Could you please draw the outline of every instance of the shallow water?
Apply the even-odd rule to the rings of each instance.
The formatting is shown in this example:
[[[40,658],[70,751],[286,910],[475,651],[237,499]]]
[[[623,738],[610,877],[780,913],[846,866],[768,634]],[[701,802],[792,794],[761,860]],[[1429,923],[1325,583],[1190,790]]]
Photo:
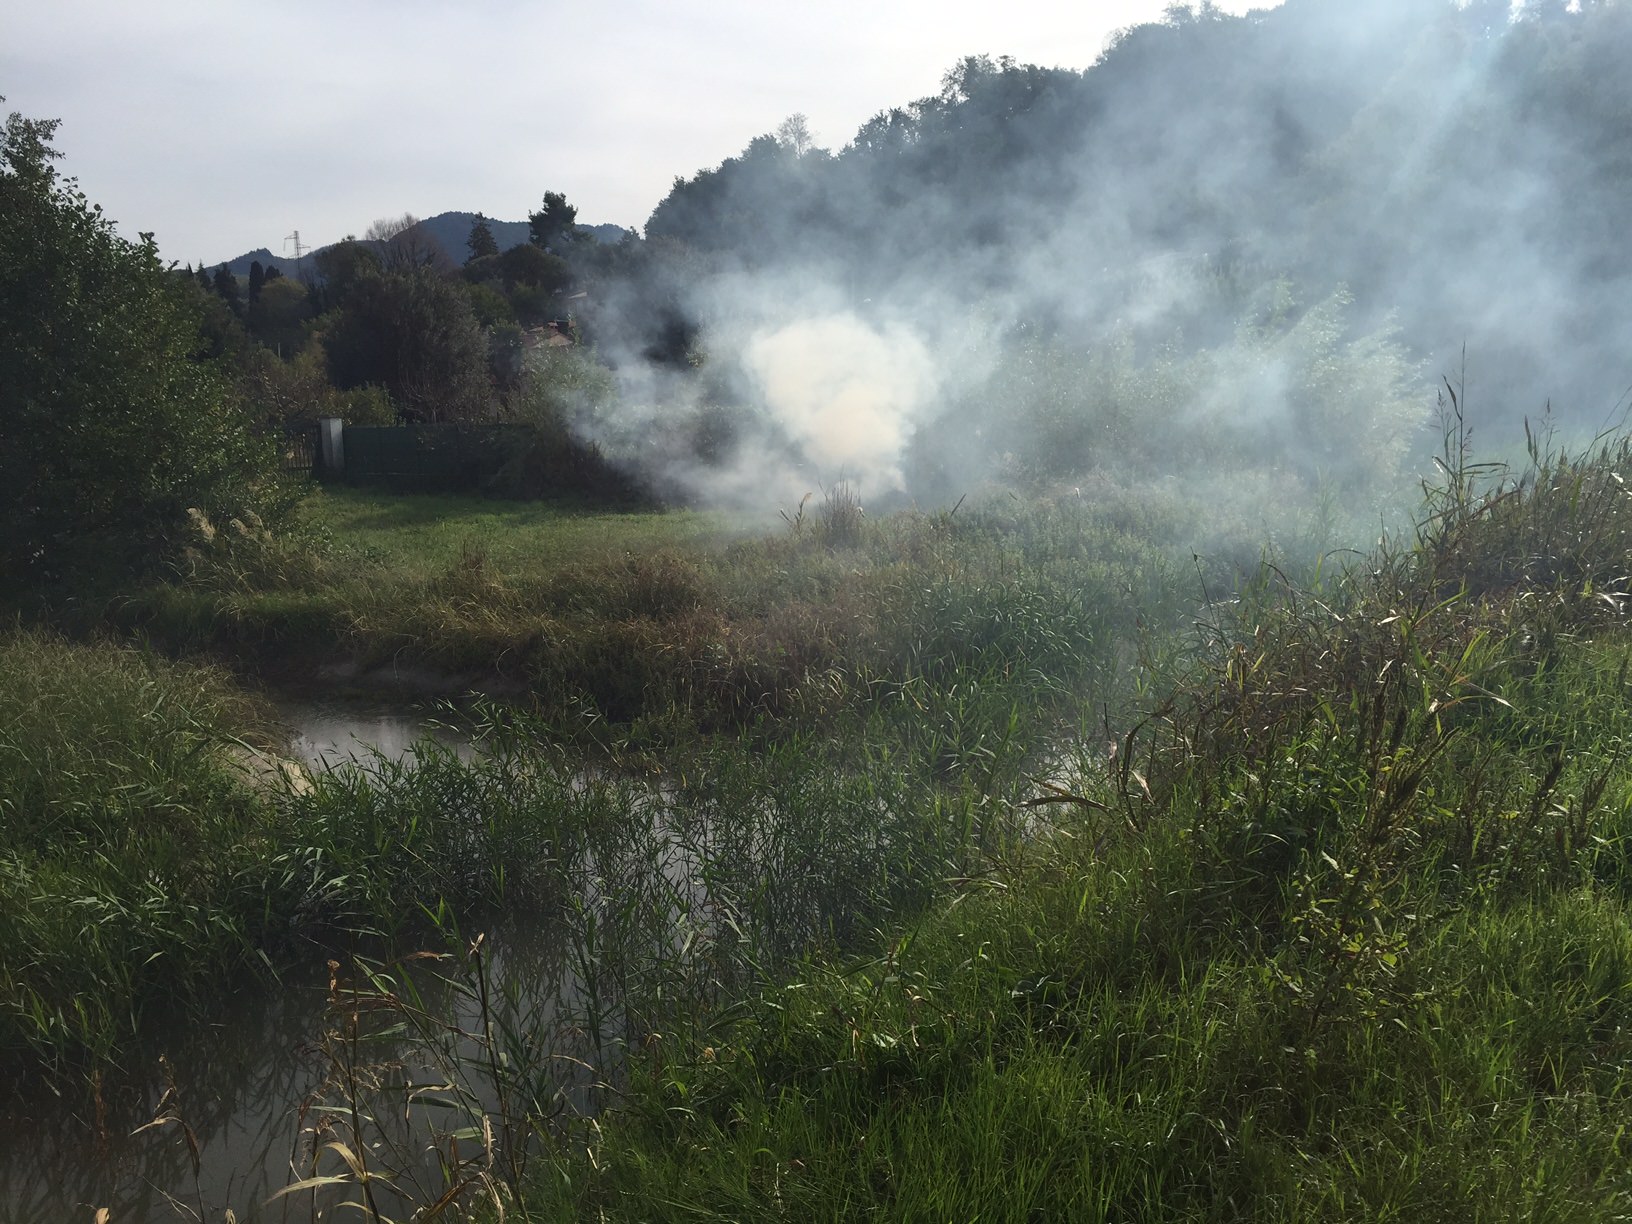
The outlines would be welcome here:
[[[395,764],[409,759],[415,744],[427,739],[470,761],[477,753],[470,733],[458,724],[458,715],[449,706],[417,706],[375,698],[330,696],[315,698],[289,698],[276,700],[281,722],[289,730],[290,755],[312,770],[370,764],[380,757]]]
[[[739,938],[802,944],[807,930],[827,932],[845,897],[815,912],[830,871],[811,859],[813,842],[801,831],[802,801],[786,809],[765,793],[757,775],[712,797],[665,777],[624,778],[480,750],[453,715],[372,701],[324,700],[283,704],[296,752],[313,769],[348,769],[411,785],[401,771],[366,772],[381,761],[411,761],[411,746],[427,733],[481,770],[502,770],[573,797],[553,875],[513,899],[532,908],[535,918],[504,917],[486,962],[509,1066],[526,1069],[526,1084],[507,1083],[509,1110],[500,1110],[478,1033],[483,1029],[467,975],[456,988],[438,980],[453,962],[415,961],[399,994],[414,1007],[331,1009],[325,951],[315,946],[293,959],[298,971],[280,986],[245,976],[211,1016],[189,1009],[173,1031],[152,1030],[127,1059],[123,1085],[107,1087],[101,1112],[91,1098],[64,1102],[36,1089],[10,1111],[0,1104],[0,1222],[90,1218],[106,1206],[114,1223],[223,1219],[229,1207],[240,1221],[329,1219],[356,1184],[272,1199],[291,1180],[345,1171],[323,1140],[353,1143],[348,1117],[324,1109],[341,1098],[334,1085],[338,1066],[366,1068],[369,1160],[405,1191],[384,1213],[402,1219],[442,1190],[435,1143],[481,1117],[578,1117],[600,1105],[591,1065],[610,1075],[621,1067],[617,1038],[641,1041],[665,1024],[624,1011],[619,999],[674,1000],[720,989],[749,964],[730,951]],[[422,1025],[421,1041],[368,1040],[357,1057],[336,1061],[347,1014]],[[865,809],[882,820],[889,808],[869,790],[826,849],[871,837],[851,819]],[[435,1109],[421,1096],[426,1084],[466,1077],[458,1109]],[[772,878],[794,899],[773,921],[757,908]],[[144,1127],[165,1107],[173,1120]]]
[[[219,1221],[230,1206],[243,1218],[288,1180],[287,1167],[296,1136],[292,1109],[320,1083],[323,1073],[308,1044],[319,1031],[325,991],[309,978],[276,991],[256,982],[239,992],[239,1004],[185,1030],[154,1033],[128,1061],[129,1081],[72,1100],[55,1098],[38,1086],[26,1085],[20,1099],[0,1116],[0,1221],[90,1220],[96,1208],[108,1207],[118,1223],[189,1219],[178,1203]],[[159,1111],[169,1081],[175,1083],[174,1111],[198,1143],[199,1165],[196,1178],[186,1130],[178,1122],[142,1129]]]
[[[100,1090],[58,1095],[25,1081],[15,1101],[0,1106],[0,1224],[92,1218],[97,1208],[109,1207],[113,1224],[224,1219],[229,1208],[239,1221],[323,1219],[355,1186],[272,1199],[285,1185],[313,1174],[314,1131],[324,1116],[322,1101],[333,1098],[335,1013],[329,1008],[328,952],[315,947],[281,983],[247,977],[236,985],[233,998],[202,1019],[189,1011],[184,1028],[157,1024]],[[284,698],[276,703],[292,757],[314,772],[411,761],[415,745],[428,740],[469,762],[478,750],[450,706],[416,706],[375,697]],[[367,1048],[365,1062],[385,1069],[377,1093],[377,1157],[406,1192],[395,1201],[406,1208],[441,1184],[432,1145],[437,1134],[452,1129],[449,1111],[406,1110],[407,1080],[423,1083],[448,1076],[421,1054],[375,1041]],[[531,1030],[550,1040],[575,1005],[576,984],[545,931],[530,928],[496,948],[491,965]],[[428,1006],[466,1030],[476,1022],[469,1000],[439,983],[435,964],[426,961],[413,976]],[[337,1156],[328,1153],[315,1172],[344,1172]],[[557,1086],[570,1092],[576,1077],[567,1072]],[[467,1059],[477,1051],[466,1041],[459,1051]],[[586,1102],[569,1098],[563,1107],[580,1109]]]
[[[349,1010],[329,1008],[328,974],[319,952],[297,981],[249,983],[234,1004],[184,1031],[154,1032],[128,1061],[128,1080],[73,1103],[28,1084],[12,1107],[0,1111],[0,1223],[90,1220],[98,1208],[108,1207],[113,1224],[225,1219],[229,1209],[239,1221],[335,1219],[335,1205],[356,1195],[355,1183],[274,1198],[278,1191],[305,1176],[346,1172],[338,1156],[318,1149],[330,1138],[355,1144],[339,1085]],[[379,1189],[380,1210],[401,1219],[443,1187],[435,1150],[439,1139],[471,1121],[472,1111],[440,1107],[413,1090],[454,1082],[459,1090],[429,1093],[437,1102],[460,1096],[477,1110],[493,1109],[498,1094],[483,1075],[480,1044],[457,1033],[481,1032],[481,1013],[469,997],[443,980],[457,970],[429,961],[393,971],[393,982],[414,984],[400,995],[422,1001],[433,1037],[414,1044],[375,1034],[357,1045],[363,1110],[373,1119],[363,1130],[370,1166],[390,1178]],[[540,1091],[558,1095],[553,1108],[575,1115],[595,1106],[572,1019],[581,1006],[573,977],[550,939],[532,930],[525,937],[489,945],[489,979],[506,985],[495,1011],[545,1044],[530,1054],[550,1078]],[[380,1014],[399,1023],[412,1009]],[[161,1112],[173,1120],[150,1126]]]

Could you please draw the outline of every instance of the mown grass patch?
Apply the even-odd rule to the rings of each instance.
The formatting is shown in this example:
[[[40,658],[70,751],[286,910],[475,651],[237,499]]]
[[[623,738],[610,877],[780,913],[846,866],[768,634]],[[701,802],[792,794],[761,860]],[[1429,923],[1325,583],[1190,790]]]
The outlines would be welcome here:
[[[404,576],[442,573],[473,551],[479,551],[502,576],[516,578],[573,562],[669,549],[692,549],[709,546],[720,539],[769,528],[771,519],[687,510],[614,511],[566,503],[507,501],[448,495],[392,495],[373,490],[331,485],[317,487],[298,507],[299,524],[331,541],[341,556],[349,555]]]

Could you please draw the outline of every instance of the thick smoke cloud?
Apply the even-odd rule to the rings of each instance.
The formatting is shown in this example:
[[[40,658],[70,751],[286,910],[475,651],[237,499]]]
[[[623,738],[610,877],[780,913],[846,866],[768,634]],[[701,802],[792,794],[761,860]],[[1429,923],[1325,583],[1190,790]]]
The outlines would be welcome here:
[[[1631,89],[1614,65],[1632,62],[1632,5],[1534,3],[1513,20],[1504,2],[1292,0],[1276,9],[1235,19],[1202,6],[1127,32],[1087,71],[1044,70],[976,57],[953,68],[941,94],[875,117],[836,155],[760,137],[739,157],[677,184],[620,263],[597,278],[591,335],[623,387],[618,408],[581,424],[604,448],[683,496],[767,505],[845,479],[871,497],[950,500],[986,485],[1081,488],[1084,478],[1272,488],[1286,499],[1332,490],[1358,502],[1394,491],[1430,442],[1436,383],[1467,371],[1474,419],[1500,442],[1548,404],[1568,428],[1600,428],[1631,378],[1623,302],[1632,301],[1632,259],[1615,222],[1632,179]]]
[[[930,407],[936,390],[936,365],[924,343],[906,326],[872,327],[853,314],[839,313],[797,320],[758,331],[745,344],[741,360],[760,401],[819,472],[831,473],[834,480],[853,480],[862,496],[903,490],[902,460],[915,427]]]

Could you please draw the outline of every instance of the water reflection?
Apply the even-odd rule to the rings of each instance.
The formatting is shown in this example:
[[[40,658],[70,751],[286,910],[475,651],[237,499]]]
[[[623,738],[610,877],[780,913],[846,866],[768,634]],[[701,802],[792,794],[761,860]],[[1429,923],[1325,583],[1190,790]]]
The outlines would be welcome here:
[[[476,753],[470,735],[457,724],[457,716],[449,706],[413,707],[362,698],[329,697],[317,699],[290,699],[277,702],[282,722],[290,729],[290,755],[312,770],[358,765],[367,766],[379,756],[396,764],[410,759],[415,744],[427,739],[450,750],[464,760],[472,760]]]
[[[0,1219],[8,1224],[50,1220],[88,1219],[97,1207],[110,1207],[113,1221],[130,1222],[201,1218],[219,1220],[229,1206],[241,1216],[288,1180],[294,1105],[310,1093],[322,1076],[309,1045],[324,1003],[324,990],[309,979],[278,987],[251,981],[237,992],[238,1003],[199,1023],[193,1015],[171,1030],[154,1032],[127,1064],[138,1072],[123,1082],[110,1082],[72,1102],[50,1094],[40,1084],[26,1085],[11,1109],[0,1115]],[[162,1102],[179,1121],[140,1130],[160,1111]],[[199,1153],[196,1174],[188,1137],[190,1130]]]
[[[436,1198],[443,1188],[448,1135],[497,1110],[503,1093],[508,1114],[544,1119],[579,1116],[595,1107],[592,1061],[578,1018],[586,1009],[557,938],[536,924],[481,944],[480,961],[463,952],[379,964],[376,977],[346,966],[333,993],[327,966],[296,981],[251,983],[214,1016],[150,1036],[129,1063],[141,1073],[72,1102],[30,1084],[0,1117],[0,1223],[87,1219],[106,1206],[115,1224],[223,1219],[230,1209],[240,1221],[323,1219],[356,1190],[355,1183],[275,1198],[276,1193],[301,1178],[346,1172],[329,1141],[365,1146],[371,1167],[384,1176],[375,1189],[380,1210],[395,1217]],[[360,1091],[361,1126],[350,1110],[351,1090]],[[494,1135],[520,1149],[527,1135]],[[478,1154],[481,1146],[466,1140],[461,1153]]]
[[[354,979],[333,1008],[324,951],[296,957],[307,975],[278,987],[247,981],[212,1016],[177,1015],[175,1031],[153,1032],[128,1061],[137,1081],[94,1101],[60,1102],[39,1091],[0,1122],[0,1222],[90,1218],[96,1207],[111,1207],[113,1221],[221,1220],[229,1207],[241,1220],[312,1220],[347,1191],[270,1197],[301,1177],[344,1172],[330,1139],[361,1151],[404,1192],[395,1217],[436,1198],[443,1184],[437,1138],[490,1117],[502,1152],[523,1154],[526,1135],[504,1134],[505,1121],[587,1116],[600,1105],[595,1075],[618,1074],[621,1043],[642,1047],[739,994],[769,963],[784,963],[818,941],[844,947],[866,936],[881,912],[946,874],[977,813],[924,800],[901,770],[843,773],[793,752],[717,754],[681,777],[627,777],[496,735],[468,768],[445,755],[369,772],[374,756],[350,754],[363,773],[330,773],[301,804],[357,791],[381,822],[415,818],[428,804],[446,837],[434,852],[473,870],[515,870],[494,938],[469,955],[477,929],[432,931],[420,945],[440,954],[385,968],[388,980]],[[338,1087],[352,1071],[369,1122],[359,1127]],[[144,1130],[174,1081],[173,1120]],[[348,706],[346,736],[359,742],[357,710]],[[482,1150],[466,1138],[460,1156]]]

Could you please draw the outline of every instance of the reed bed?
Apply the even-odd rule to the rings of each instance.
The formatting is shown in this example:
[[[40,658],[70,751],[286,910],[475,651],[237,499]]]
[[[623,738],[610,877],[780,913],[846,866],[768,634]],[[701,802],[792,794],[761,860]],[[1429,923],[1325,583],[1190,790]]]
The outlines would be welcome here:
[[[528,1218],[851,1219],[870,1213],[892,1218],[1613,1220],[1632,1209],[1625,1119],[1632,1104],[1632,928],[1627,907],[1632,786],[1626,543],[1632,505],[1621,484],[1632,450],[1613,440],[1578,458],[1534,449],[1532,468],[1514,475],[1469,463],[1454,427],[1417,530],[1297,583],[1273,567],[1160,651],[1149,651],[1145,710],[1118,727],[1087,721],[1072,757],[1019,803],[1050,823],[879,936],[866,955],[820,955],[633,1060],[624,1108],[555,1150],[533,1182]]]
[[[1451,436],[1421,524],[1342,564],[1250,548],[1228,505],[1203,521],[1175,500],[1113,488],[873,517],[840,488],[772,534],[696,544],[644,521],[641,547],[573,546],[539,561],[474,526],[413,563],[367,547],[237,536],[192,558],[186,582],[140,592],[108,614],[174,650],[207,648],[253,665],[302,640],[315,658],[385,654],[517,680],[523,700],[467,710],[481,741],[474,761],[435,748],[282,787],[235,765],[240,740],[268,746],[261,715],[224,674],[128,648],[13,630],[2,714],[19,837],[7,849],[12,922],[0,1040],[12,1068],[94,1073],[138,1048],[156,1010],[227,988],[238,974],[333,961],[325,1084],[304,1107],[304,1185],[280,1206],[330,1214],[349,1198],[365,1218],[502,1209],[514,1217],[852,1218],[855,1214],[1100,1218],[1609,1218],[1626,1207],[1622,1033],[1632,1030],[1624,914],[1627,713],[1618,442],[1579,459],[1543,453],[1521,477],[1474,467]],[[401,1130],[409,1065],[433,1075],[440,1174],[412,1162],[425,1132]],[[1326,520],[1277,526],[1283,542],[1325,534]],[[548,944],[544,981],[524,967],[530,937]]]

